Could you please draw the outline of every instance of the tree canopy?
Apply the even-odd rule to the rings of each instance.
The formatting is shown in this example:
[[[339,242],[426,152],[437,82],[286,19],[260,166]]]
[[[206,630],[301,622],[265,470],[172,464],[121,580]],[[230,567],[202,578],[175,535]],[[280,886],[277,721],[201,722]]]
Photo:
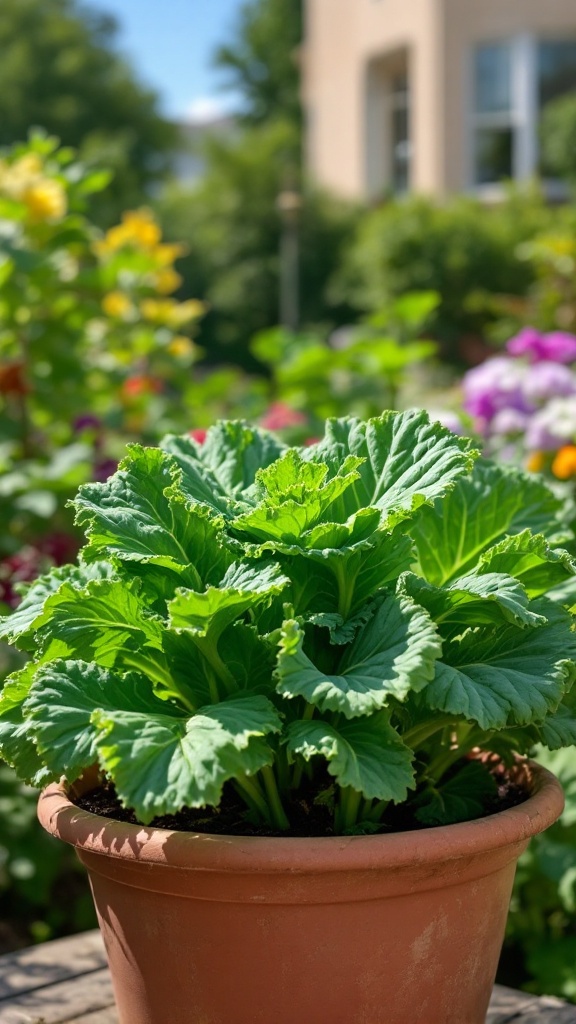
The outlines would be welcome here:
[[[26,138],[31,127],[40,127],[57,136],[64,144],[78,147],[84,157],[109,165],[115,172],[114,181],[100,202],[100,219],[113,220],[121,209],[141,202],[147,186],[162,176],[169,163],[169,155],[178,144],[178,129],[159,115],[157,95],[139,82],[129,64],[115,49],[116,21],[109,16],[96,13],[75,0],[2,0],[0,9],[0,145],[8,145]]]
[[[245,104],[239,117],[247,123],[255,125],[279,119],[300,123],[298,49],[302,36],[302,0],[249,0],[241,9],[234,39],[218,48],[215,55],[215,64],[228,73],[229,86],[242,93]]]

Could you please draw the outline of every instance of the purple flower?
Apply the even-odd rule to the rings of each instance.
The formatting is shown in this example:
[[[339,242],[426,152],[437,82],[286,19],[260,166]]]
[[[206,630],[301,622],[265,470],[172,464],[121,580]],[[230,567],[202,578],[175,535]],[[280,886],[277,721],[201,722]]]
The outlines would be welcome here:
[[[529,414],[513,408],[505,408],[498,411],[493,418],[490,425],[490,435],[495,435],[506,436],[518,434],[523,434],[530,420]]]
[[[73,425],[75,431],[78,432],[88,429],[93,430],[99,430],[102,426],[102,422],[100,418],[91,414],[85,414],[75,418]]]
[[[506,349],[510,354],[517,357],[526,356],[534,363],[545,361],[550,361],[558,363],[568,363],[576,360],[576,336],[563,332],[552,332],[544,335],[533,327],[526,327],[507,342]]]
[[[560,363],[569,363],[576,360],[576,336],[565,332],[549,332],[545,337],[545,341],[547,354],[543,357]]]
[[[568,443],[573,443],[576,439],[576,400],[572,397],[558,397],[551,400],[532,417],[526,431],[526,445],[528,449],[547,451],[553,451]]]
[[[500,356],[488,360],[465,374],[463,381],[464,393],[464,407],[467,412],[480,421],[480,427],[487,424],[500,409],[511,408],[524,412],[531,412],[531,406],[527,403],[523,391],[524,366],[516,361],[505,356]]]
[[[100,482],[105,482],[118,468],[118,461],[110,458],[105,458],[96,462],[93,469],[93,480]]]
[[[576,394],[576,375],[572,370],[558,362],[542,361],[528,367],[525,375],[523,391],[528,403],[536,405],[556,397]]]

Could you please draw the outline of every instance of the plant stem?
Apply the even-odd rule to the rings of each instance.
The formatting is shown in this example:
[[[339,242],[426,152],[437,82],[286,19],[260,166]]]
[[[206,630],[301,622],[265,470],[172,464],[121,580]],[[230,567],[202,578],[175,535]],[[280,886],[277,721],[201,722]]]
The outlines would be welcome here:
[[[257,779],[245,775],[244,777],[233,780],[233,786],[239,794],[245,801],[251,810],[255,811],[263,822],[269,825],[275,824],[273,823],[270,811]]]
[[[216,674],[217,678],[222,682],[228,696],[236,695],[238,688],[235,678],[228,668],[221,659],[213,640],[209,643],[203,644],[196,644],[204,657]]]
[[[279,789],[281,793],[286,793],[290,787],[290,768],[285,746],[283,745],[278,746],[276,760],[276,769]]]
[[[449,768],[468,753],[474,747],[484,734],[480,731],[469,727],[467,731],[467,735],[463,736],[461,740],[448,749],[443,751],[435,758],[431,762],[426,770],[426,776],[434,782],[438,783]]]
[[[336,815],[335,824],[338,831],[343,832],[354,827],[357,822],[359,810],[363,799],[361,793],[348,786],[340,790],[340,803],[336,810]]]
[[[368,821],[380,822],[386,810],[390,803],[388,800],[380,800],[373,804],[365,816]]]
[[[268,765],[261,769],[261,773],[263,780],[269,807],[271,812],[274,824],[281,830],[285,831],[290,828],[290,822],[284,810],[277,787],[276,780],[272,767]]]
[[[338,612],[342,617],[345,622],[348,617],[351,608],[355,582],[355,575],[351,578],[346,576],[343,565],[338,561],[331,567],[338,585]]]
[[[138,669],[151,680],[160,684],[168,696],[175,697],[186,709],[192,713],[196,713],[196,707],[190,700],[178,687],[175,683],[169,672],[156,662],[137,652],[131,651],[123,654],[123,660],[127,665]]]
[[[297,789],[300,785],[305,766],[304,759],[301,755],[294,767],[291,786],[292,789]],[[303,721],[311,721],[315,712],[315,707],[311,704],[307,703],[302,718]]]
[[[206,676],[208,681],[210,694],[210,698],[213,704],[216,704],[220,702],[220,697],[216,677],[212,667],[208,665],[206,669]]]
[[[415,726],[406,732],[402,737],[404,743],[412,749],[416,750],[428,739],[438,731],[453,723],[453,719],[449,715],[444,715],[431,721],[427,721]]]

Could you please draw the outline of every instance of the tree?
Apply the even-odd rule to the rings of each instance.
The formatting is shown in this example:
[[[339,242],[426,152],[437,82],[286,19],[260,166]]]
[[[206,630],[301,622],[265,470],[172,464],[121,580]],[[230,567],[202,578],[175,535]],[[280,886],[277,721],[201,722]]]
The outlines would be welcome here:
[[[114,19],[86,10],[75,0],[2,0],[0,7],[0,144],[5,146],[26,139],[30,127],[39,126],[59,138],[63,144],[79,148],[83,156],[111,166],[115,173],[113,183],[100,200],[98,208],[100,220],[112,222],[123,208],[140,204],[148,188],[166,172],[171,151],[178,145],[178,130],[159,115],[156,95],[138,82],[131,68],[113,49],[117,27]]]
[[[279,322],[281,216],[277,205],[280,192],[299,188],[302,206],[299,218],[300,266],[300,320],[305,325],[328,326],[345,321],[350,314],[350,306],[329,297],[329,283],[356,223],[356,209],[321,194],[301,180],[301,119],[297,52],[302,30],[302,0],[245,0],[234,39],[219,49],[214,57],[218,66],[228,71],[230,85],[240,92],[244,101],[237,128],[229,137],[206,139],[206,174],[195,189],[173,186],[159,203],[159,212],[168,236],[186,238],[190,254],[182,266],[188,293],[206,299],[210,311],[202,324],[200,341],[214,359],[226,359],[256,369],[248,351],[252,335]]]
[[[543,112],[541,129],[542,164],[544,173],[570,181],[576,185],[576,92],[571,92],[555,99],[546,105]]]
[[[185,238],[190,253],[178,266],[186,281],[186,292],[207,300],[209,312],[202,324],[200,343],[210,351],[211,358],[228,359],[249,366],[248,344],[254,333],[279,323],[279,257],[281,224],[277,200],[287,162],[294,150],[297,129],[280,120],[259,127],[251,127],[226,140],[213,140],[209,150],[209,170],[194,190],[175,185],[160,200],[159,213],[168,237]],[[304,324],[327,324],[345,321],[351,309],[328,297],[328,283],[342,256],[343,248],[350,242],[357,218],[355,208],[307,187],[303,190],[300,220],[301,264],[301,317]]]
[[[282,118],[298,125],[302,119],[299,98],[299,74],[297,54],[302,35],[302,0],[249,0],[241,10],[234,40],[220,47],[215,54],[215,65],[228,72],[229,84],[243,95],[244,105],[239,118],[246,123],[256,125]]]

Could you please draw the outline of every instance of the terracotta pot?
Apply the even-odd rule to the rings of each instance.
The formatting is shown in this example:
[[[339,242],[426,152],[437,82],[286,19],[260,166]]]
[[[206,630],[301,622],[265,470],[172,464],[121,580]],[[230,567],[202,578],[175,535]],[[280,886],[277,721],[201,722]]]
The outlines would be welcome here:
[[[532,795],[524,804],[474,822],[386,836],[327,838],[249,838],[173,832],[117,822],[81,810],[67,798],[65,786],[52,785],[40,796],[39,819],[48,831],[75,846],[88,871],[112,973],[121,1024],[483,1024],[496,971],[517,859],[531,838],[555,821],[564,806],[560,786],[550,773],[534,765],[520,765]]]

